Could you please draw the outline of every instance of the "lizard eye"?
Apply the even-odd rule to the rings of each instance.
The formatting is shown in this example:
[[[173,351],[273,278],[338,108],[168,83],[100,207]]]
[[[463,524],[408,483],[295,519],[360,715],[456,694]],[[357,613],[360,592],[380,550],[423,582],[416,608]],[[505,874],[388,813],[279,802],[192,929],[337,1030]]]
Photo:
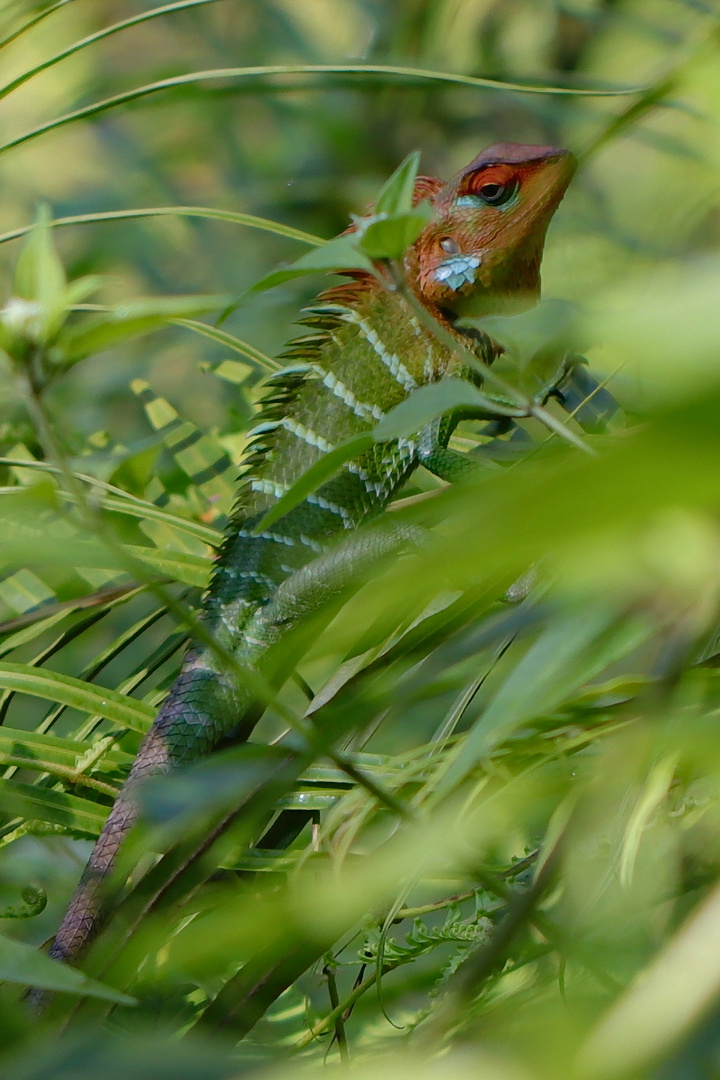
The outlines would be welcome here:
[[[477,193],[484,201],[490,205],[497,206],[503,205],[511,199],[515,193],[517,187],[515,183],[511,182],[507,183],[489,182],[479,187]]]
[[[500,164],[482,168],[468,175],[463,181],[457,202],[461,206],[486,206],[501,207],[510,203],[518,192],[520,184],[517,171],[507,164]]]

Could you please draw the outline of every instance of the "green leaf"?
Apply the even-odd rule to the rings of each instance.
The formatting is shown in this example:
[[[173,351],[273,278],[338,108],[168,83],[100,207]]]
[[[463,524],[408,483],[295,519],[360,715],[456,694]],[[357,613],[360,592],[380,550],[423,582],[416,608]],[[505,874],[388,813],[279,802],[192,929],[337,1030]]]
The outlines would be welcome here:
[[[182,326],[214,341],[249,359],[257,367],[274,373],[281,370],[283,366],[281,362],[268,356],[252,345],[214,326],[187,318],[179,318],[170,320],[175,325]]]
[[[51,771],[53,766],[64,770],[73,770],[87,753],[93,751],[93,745],[82,741],[29,731],[14,729],[1,725],[0,730],[0,763],[19,765],[25,768]],[[121,751],[108,749],[102,753],[102,762],[113,769],[120,765],[129,767],[132,763],[132,756]]]
[[[210,207],[182,206],[165,206],[157,207],[110,211],[67,216],[55,219],[48,223],[54,228],[77,225],[124,221],[158,217],[184,217],[223,221],[229,223],[257,229],[315,246],[323,244],[323,239],[279,222],[239,212]],[[4,243],[26,235],[33,229],[32,225],[17,228],[0,234],[0,243]]]
[[[57,702],[91,714],[103,717],[123,726],[143,733],[147,731],[154,717],[155,710],[141,701],[129,698],[111,689],[97,686],[69,676],[45,669],[39,669],[26,664],[0,663],[0,687]]]
[[[130,495],[123,497],[108,495],[99,500],[103,507],[112,511],[143,520],[152,520],[160,522],[175,530],[185,533],[213,547],[217,547],[222,542],[222,533],[217,529],[166,510],[161,509],[154,504],[137,499]],[[137,556],[138,548],[134,547],[131,552]]]
[[[137,1005],[137,1000],[86,976],[82,972],[48,956],[31,945],[0,935],[0,980],[55,991],[86,995],[125,1005]]]
[[[53,309],[62,301],[66,284],[66,277],[64,269],[51,240],[49,224],[52,216],[47,206],[43,205],[39,208],[34,226],[19,255],[14,276],[14,288],[17,295],[23,299],[37,301],[45,311]]]
[[[505,402],[497,400],[484,393],[467,381],[459,378],[449,377],[432,384],[420,387],[396,406],[377,424],[372,433],[375,442],[383,442],[416,434],[433,420],[457,409],[463,409],[487,416],[524,416],[522,410]]]
[[[92,837],[99,836],[109,812],[109,807],[57,790],[18,782],[14,780],[0,780],[0,807],[3,811],[30,821],[38,821],[57,827],[65,832],[77,833]]]
[[[383,186],[376,201],[374,211],[377,216],[383,214],[389,217],[403,215],[412,210],[412,200],[420,159],[420,151],[413,151],[402,162]]]
[[[386,258],[399,259],[420,234],[432,216],[432,211],[428,203],[422,203],[412,211],[384,219],[371,221],[363,231],[359,243],[363,251],[373,259]]]
[[[341,272],[345,270],[357,269],[373,273],[372,261],[358,249],[358,237],[354,234],[348,234],[334,238],[316,249],[305,254],[287,268],[274,271],[252,286],[250,293],[263,291],[300,276],[320,272]]]
[[[9,634],[0,645],[0,657],[8,654],[18,647],[32,641],[64,619],[73,611],[72,602],[67,607],[63,607],[58,610],[54,610],[53,614],[45,618],[41,617],[41,612],[28,613],[29,625],[23,627],[14,632],[0,628],[0,632]],[[82,606],[82,597],[78,602],[78,606]],[[10,620],[10,624],[14,624],[15,620]]]
[[[125,341],[164,328],[172,319],[194,316],[226,308],[233,298],[225,296],[178,296],[140,298],[124,302],[108,312],[88,318],[79,326],[62,335],[58,343],[66,363],[74,363]]]
[[[152,547],[135,546],[125,548],[133,556],[154,569],[175,580],[185,584],[202,588],[206,587],[212,570],[213,560],[208,556],[201,556],[179,551],[163,550]]]

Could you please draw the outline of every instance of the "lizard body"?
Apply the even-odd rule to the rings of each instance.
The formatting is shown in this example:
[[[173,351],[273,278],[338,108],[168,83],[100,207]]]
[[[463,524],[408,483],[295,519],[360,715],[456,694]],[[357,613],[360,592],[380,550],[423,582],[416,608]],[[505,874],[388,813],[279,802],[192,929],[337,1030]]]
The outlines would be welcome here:
[[[460,358],[420,323],[400,294],[364,273],[352,273],[352,280],[322,293],[301,320],[311,333],[292,342],[284,356],[292,366],[270,379],[251,439],[239,501],[230,521],[203,608],[203,623],[221,647],[247,669],[261,671],[269,646],[341,587],[347,567],[332,544],[380,513],[419,463],[448,479],[459,463],[447,446],[453,420],[434,425],[432,437],[377,443],[266,530],[256,531],[265,513],[317,459],[351,437],[369,431],[416,388],[451,375],[473,378]],[[449,182],[420,177],[414,199],[430,199],[434,215],[403,259],[407,285],[427,311],[468,347],[474,342],[453,327],[456,316],[467,311],[490,313],[533,302],[539,294],[539,269],[546,228],[574,172],[574,158],[559,148],[501,144],[487,149]],[[73,961],[95,934],[102,914],[104,888],[119,848],[137,815],[132,787],[145,776],[175,768],[204,755],[229,734],[246,739],[262,710],[251,687],[239,685],[206,644],[195,643],[189,650],[180,673],[143,744],[124,788],[117,798],[52,947],[51,956]],[[369,560],[399,541],[381,537],[361,542],[356,558]],[[483,359],[492,360],[493,344],[485,340]]]

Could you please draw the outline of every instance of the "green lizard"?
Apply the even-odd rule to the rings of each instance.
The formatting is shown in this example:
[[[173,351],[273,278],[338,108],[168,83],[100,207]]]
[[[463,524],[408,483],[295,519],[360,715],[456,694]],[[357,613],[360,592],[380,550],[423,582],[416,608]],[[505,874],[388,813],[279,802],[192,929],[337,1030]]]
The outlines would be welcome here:
[[[350,281],[323,292],[301,320],[311,333],[292,342],[283,356],[293,365],[270,379],[245,462],[244,485],[227,530],[203,609],[203,624],[226,653],[231,653],[242,667],[278,684],[288,672],[271,672],[266,663],[269,648],[381,555],[407,540],[404,529],[360,530],[355,541],[332,545],[380,513],[418,464],[450,481],[467,472],[468,460],[447,446],[457,416],[444,417],[413,438],[377,443],[268,528],[257,528],[265,514],[311,465],[338,444],[369,430],[417,388],[450,375],[479,380],[455,353],[418,319],[400,293],[365,272],[352,272]],[[469,301],[488,314],[531,304],[539,297],[539,269],[546,230],[575,170],[575,158],[560,148],[506,143],[487,148],[448,183],[423,176],[416,181],[415,201],[429,200],[434,214],[403,259],[407,288],[446,331],[489,363],[499,349],[489,338],[463,333],[454,323]],[[181,766],[207,753],[224,737],[247,738],[262,710],[255,687],[241,684],[205,643],[196,642],[189,650],[180,673],[141,748],[127,782],[115,802],[52,947],[51,956],[73,961],[100,927],[106,883],[121,843],[138,815],[132,789],[144,777]]]

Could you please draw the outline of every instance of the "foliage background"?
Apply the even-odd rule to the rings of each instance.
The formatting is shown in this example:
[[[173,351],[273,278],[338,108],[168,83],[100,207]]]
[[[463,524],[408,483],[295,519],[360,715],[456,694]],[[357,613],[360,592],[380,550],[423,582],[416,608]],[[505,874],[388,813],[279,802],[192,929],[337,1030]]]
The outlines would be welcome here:
[[[354,759],[414,817],[408,823],[327,763],[267,798],[314,819],[276,872],[250,878],[241,833],[223,859],[227,874],[162,909],[121,964],[98,958],[93,975],[143,998],[143,1009],[116,1008],[101,1029],[89,998],[57,1042],[52,1032],[76,999],[69,995],[43,1031],[16,1000],[18,983],[34,981],[27,956],[3,958],[2,1052],[6,1076],[234,1076],[256,1068],[281,1076],[350,1054],[359,1075],[578,1076],[711,1077],[720,1072],[717,797],[720,770],[715,652],[718,629],[718,345],[720,102],[718,5],[684,0],[245,0],[220,0],[147,19],[78,51],[0,97],[0,231],[26,226],[45,202],[55,218],[143,207],[209,207],[254,214],[326,238],[341,230],[409,150],[422,148],[424,171],[448,176],[493,141],[557,143],[587,154],[551,230],[544,265],[544,293],[582,304],[586,355],[624,408],[590,462],[551,443],[517,468],[497,469],[471,494],[442,492],[407,511],[436,526],[439,548],[422,566],[402,564],[355,600],[316,645],[302,672],[317,690],[350,654],[377,662],[340,697],[340,713],[374,733],[347,746]],[[4,579],[0,586],[3,686],[1,906],[18,909],[24,886],[46,889],[50,902],[35,918],[0,920],[8,939],[39,944],[55,930],[100,818],[177,663],[182,634],[148,589],[83,608],[76,601],[128,582],[106,559],[79,565],[73,547],[101,516],[115,541],[180,554],[173,565],[148,562],[177,598],[196,603],[209,563],[206,531],[223,525],[260,372],[236,351],[175,324],[90,355],[47,389],[45,406],[72,468],[162,507],[173,522],[104,509],[73,522],[47,473],[1,464]],[[319,282],[310,278],[248,299],[244,291],[277,264],[306,250],[290,237],[206,218],[172,215],[59,228],[54,235],[69,276],[105,275],[94,301],[111,308],[148,295],[243,297],[223,329],[272,357],[292,333],[292,319]],[[349,999],[366,949],[365,974],[406,961],[363,994],[331,1047],[327,1030],[306,1034],[333,1009],[333,981],[316,962],[238,1045],[223,1009],[202,1013],[240,961],[263,943],[282,951],[311,940],[337,952],[339,1000]],[[145,3],[71,0],[49,6],[6,0],[0,12],[3,39],[44,10],[55,10],[1,50],[5,86],[83,37],[153,9]],[[627,98],[516,92],[366,71],[200,79],[53,129],[17,146],[14,139],[53,119],[132,88],[189,73],[260,65],[396,65],[551,88],[636,88]],[[0,391],[0,450],[9,461],[48,456],[9,368]],[[100,688],[92,703],[21,683],[16,664],[84,679]],[[434,602],[454,614],[422,630],[412,649],[376,656]],[[535,562],[546,585],[517,608],[498,603],[506,586]],[[97,712],[104,686],[143,700],[133,718]],[[197,813],[218,779],[168,794]],[[2,247],[5,296],[12,295],[17,240]],[[18,546],[16,528],[42,530],[46,547]],[[259,732],[269,739],[284,726],[276,709]],[[29,733],[50,729],[63,745],[32,741]],[[302,712],[302,694],[290,687],[283,706]],[[409,494],[435,489],[423,475]],[[154,820],[168,813],[158,793]],[[364,918],[365,938],[348,934]]]

